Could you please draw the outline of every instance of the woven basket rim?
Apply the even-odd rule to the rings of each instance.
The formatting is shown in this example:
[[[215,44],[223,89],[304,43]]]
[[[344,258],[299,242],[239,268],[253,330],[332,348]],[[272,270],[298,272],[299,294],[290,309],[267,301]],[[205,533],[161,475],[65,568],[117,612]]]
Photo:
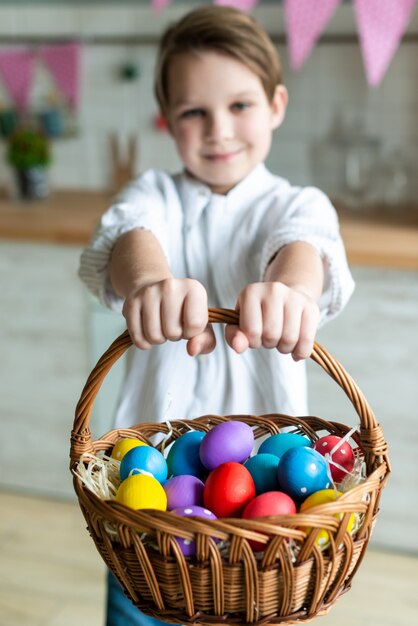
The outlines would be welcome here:
[[[125,524],[134,524],[140,520],[145,521],[155,528],[156,514],[162,522],[168,523],[180,531],[183,526],[197,531],[205,526],[209,528],[223,528],[229,525],[231,529],[256,527],[260,531],[271,532],[270,526],[287,528],[301,526],[301,518],[306,526],[319,526],[323,528],[332,530],[337,523],[333,515],[344,512],[363,512],[367,505],[361,498],[365,493],[370,491],[373,484],[381,482],[386,472],[385,464],[377,468],[360,484],[341,495],[338,500],[311,507],[308,512],[300,512],[290,515],[274,515],[246,520],[237,517],[221,518],[213,520],[191,516],[187,517],[176,516],[170,511],[157,511],[153,509],[136,511],[111,499],[103,499],[85,486],[79,476],[74,475],[74,480],[77,485],[76,491],[83,494],[100,512],[107,508],[108,512],[117,511],[119,516],[123,516]]]

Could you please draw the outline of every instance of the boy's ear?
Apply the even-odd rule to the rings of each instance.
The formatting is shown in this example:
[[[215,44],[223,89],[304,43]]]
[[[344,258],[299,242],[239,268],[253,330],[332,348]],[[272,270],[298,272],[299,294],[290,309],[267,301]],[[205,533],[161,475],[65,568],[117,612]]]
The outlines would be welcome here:
[[[278,128],[282,123],[284,119],[287,105],[288,101],[288,92],[285,86],[280,84],[276,86],[275,92],[273,98],[271,102],[272,118],[272,129]]]

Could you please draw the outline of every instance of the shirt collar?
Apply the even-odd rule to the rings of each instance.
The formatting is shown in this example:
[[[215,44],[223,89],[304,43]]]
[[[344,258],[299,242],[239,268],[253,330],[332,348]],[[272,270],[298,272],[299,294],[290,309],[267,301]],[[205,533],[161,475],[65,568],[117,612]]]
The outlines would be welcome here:
[[[260,196],[260,192],[271,187],[274,177],[267,169],[263,163],[257,166],[241,181],[225,195],[214,194],[207,185],[195,179],[186,172],[178,175],[178,187],[187,226],[191,226],[198,221],[202,212],[211,201],[216,201],[223,204],[230,211],[238,211],[243,205],[247,206],[253,199]]]

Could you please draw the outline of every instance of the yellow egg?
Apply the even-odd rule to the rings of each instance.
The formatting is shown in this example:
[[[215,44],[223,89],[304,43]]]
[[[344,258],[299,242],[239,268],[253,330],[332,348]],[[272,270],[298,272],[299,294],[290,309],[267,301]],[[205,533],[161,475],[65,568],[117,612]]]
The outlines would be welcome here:
[[[125,438],[127,439],[122,439],[117,442],[113,448],[111,455],[111,458],[121,461],[124,455],[130,450],[135,447],[139,446],[143,446],[148,445],[143,442],[137,439],[131,438]]]
[[[134,474],[125,479],[120,485],[116,494],[116,501],[125,505],[135,510],[144,509],[150,509],[167,510],[167,496],[161,484],[152,476],[144,474]]]
[[[342,493],[333,489],[326,489],[324,490],[320,490],[307,497],[302,504],[300,508],[300,512],[305,512],[309,509],[326,503],[333,502],[340,497]],[[329,534],[325,529],[321,529],[318,534],[316,540],[316,544],[321,547],[326,547],[329,542]],[[355,522],[355,516],[353,512],[350,516],[347,528],[349,532],[354,528]],[[344,513],[338,513],[333,516],[340,520],[344,517]],[[305,530],[309,531],[312,529],[308,528]]]

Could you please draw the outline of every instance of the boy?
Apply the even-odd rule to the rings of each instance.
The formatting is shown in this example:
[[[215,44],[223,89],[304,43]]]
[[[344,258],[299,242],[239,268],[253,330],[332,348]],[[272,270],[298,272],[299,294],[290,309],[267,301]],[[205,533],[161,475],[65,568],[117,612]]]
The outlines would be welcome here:
[[[339,314],[354,289],[339,233],[336,212],[319,189],[292,187],[289,182],[268,172],[263,163],[270,149],[273,131],[282,124],[287,104],[287,91],[281,83],[281,71],[277,52],[266,34],[251,17],[234,9],[215,6],[194,10],[169,29],[161,40],[156,73],[156,96],[185,169],[175,177],[154,169],[135,180],[104,215],[92,242],[82,255],[80,275],[92,291],[109,306],[123,311],[133,343],[140,349],[132,353],[116,420],[118,428],[145,421],[190,418],[203,414],[259,414],[273,411],[296,415],[307,414],[305,367],[300,361],[309,357],[318,325]],[[111,610],[119,589],[111,582],[108,626],[145,623],[149,620],[134,608]],[[208,326],[208,305],[239,309],[239,326],[227,325],[223,339],[221,329]],[[187,340],[187,351],[180,339]]]

